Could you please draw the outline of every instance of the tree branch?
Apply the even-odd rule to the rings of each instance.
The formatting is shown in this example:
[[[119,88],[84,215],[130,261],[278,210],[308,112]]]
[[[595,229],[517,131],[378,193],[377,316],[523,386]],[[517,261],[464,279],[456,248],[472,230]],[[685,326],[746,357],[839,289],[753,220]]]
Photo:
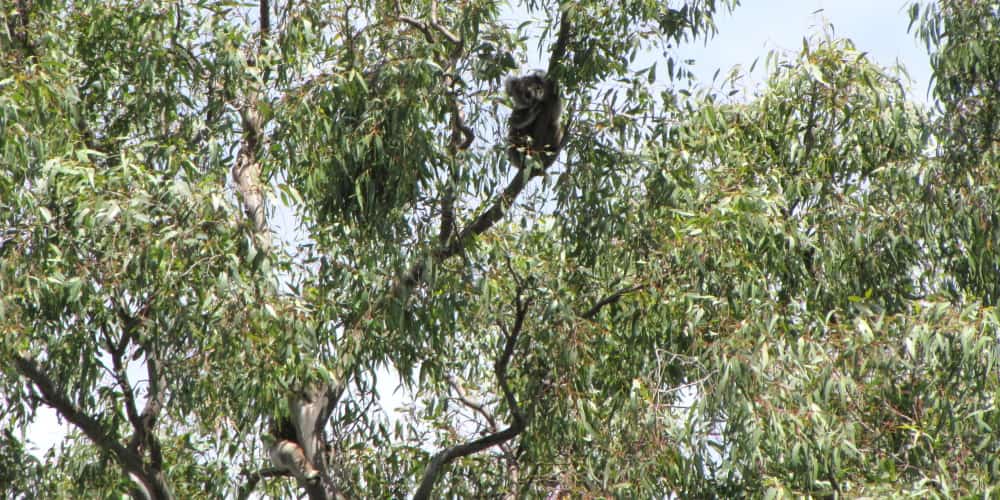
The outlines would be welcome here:
[[[487,411],[483,402],[473,400],[467,395],[454,378],[449,377],[448,380],[450,387],[456,392],[458,401],[484,418],[492,431],[496,432],[498,428],[495,418]]]
[[[563,10],[560,14],[560,20],[559,33],[551,54],[547,71],[549,75],[557,74],[562,65],[567,51],[567,47],[571,34],[571,29],[570,22],[567,15],[567,11]]]
[[[65,418],[76,426],[99,447],[109,452],[124,464],[137,464],[139,460],[138,456],[132,453],[124,447],[112,436],[105,431],[97,420],[84,413],[71,402],[68,397],[59,391],[52,380],[46,375],[36,361],[14,354],[14,364],[17,371],[33,383],[41,393],[44,402],[56,410]],[[140,471],[140,467],[136,466],[134,471]]]
[[[443,249],[441,256],[447,258],[457,254],[461,251],[464,242],[489,230],[496,222],[500,220],[516,199],[529,180],[542,174],[541,169],[527,169],[519,169],[506,187],[501,195],[487,210],[483,212],[470,224],[463,229],[457,241]]]
[[[138,454],[119,443],[116,437],[108,433],[96,419],[86,414],[72,403],[68,397],[59,390],[53,380],[46,375],[36,361],[14,354],[14,365],[19,374],[31,381],[41,394],[43,402],[57,411],[60,415],[79,429],[100,449],[112,455],[127,475],[142,489],[155,499],[171,499],[172,495],[166,482],[161,473],[147,470]]]
[[[135,430],[129,443],[128,449],[138,454],[138,446],[142,439],[138,432],[141,427],[139,413],[135,401],[135,391],[128,377],[123,360],[129,341],[129,327],[131,316],[127,314],[123,306],[116,301],[112,300],[112,307],[116,310],[118,317],[122,319],[121,335],[115,343],[108,328],[102,326],[101,330],[104,336],[104,344],[112,363],[112,377],[122,391],[126,416]]]
[[[240,500],[247,500],[256,487],[260,480],[265,478],[280,477],[285,477],[291,475],[287,470],[272,467],[261,469],[255,472],[243,472],[247,478],[246,483],[240,487],[237,498]]]
[[[453,155],[470,147],[475,138],[474,130],[466,124],[464,115],[455,89],[460,79],[451,73],[464,46],[464,40],[456,36],[439,23],[437,13],[437,2],[432,0],[429,24],[455,46],[445,58],[438,57],[438,61],[445,70],[444,84],[447,91],[447,97],[449,104],[451,136],[449,142],[449,151]],[[454,231],[454,194],[449,185],[441,200],[441,221],[438,240],[440,245],[447,245]],[[398,20],[407,24],[421,32],[428,43],[433,44],[437,43],[433,33],[427,24],[408,16],[402,15],[402,7],[398,0],[395,5]]]
[[[108,348],[112,362],[115,379],[122,390],[127,417],[133,428],[132,436],[129,442],[128,449],[136,454],[140,454],[140,444],[148,447],[151,428],[143,419],[139,412],[135,402],[135,391],[128,377],[123,360],[126,349],[131,342],[135,341],[135,331],[142,322],[136,315],[131,313],[122,302],[113,301],[113,306],[120,321],[122,333],[117,345],[112,345],[108,338]],[[140,314],[145,313],[144,308]]]
[[[260,102],[266,95],[265,89],[257,87],[248,90],[241,108],[243,131],[238,156],[232,168],[232,176],[247,216],[250,220],[256,241],[262,252],[270,248],[270,232],[267,224],[259,155],[266,140],[264,132],[265,124],[259,108]],[[308,393],[290,395],[293,424],[296,431],[297,443],[303,451],[306,459],[320,474],[322,481],[303,485],[310,499],[323,500],[337,496],[337,490],[330,477],[322,451],[325,447],[323,440],[323,430],[339,395],[339,390],[324,385],[310,388]],[[267,82],[269,64],[260,60],[271,36],[270,15],[270,0],[259,0],[259,28],[260,42],[255,55],[248,47],[247,62],[248,66],[263,65],[262,82]],[[163,399],[151,400],[147,408],[154,417]],[[156,364],[151,362],[151,367],[155,370]],[[149,375],[154,378],[154,370]]]
[[[506,336],[506,342],[503,352],[495,364],[495,373],[504,396],[511,413],[513,421],[508,428],[466,443],[442,450],[433,457],[423,476],[419,487],[413,498],[415,500],[425,500],[430,498],[434,485],[444,466],[457,459],[474,454],[491,447],[505,443],[520,434],[526,428],[526,421],[510,388],[507,379],[507,367],[515,349],[517,340],[521,332],[528,307],[528,302],[522,302],[518,295],[515,325],[510,334]]]
[[[631,287],[619,290],[601,299],[585,312],[579,315],[585,319],[593,319],[603,307],[617,302],[625,295],[642,289],[644,285],[636,285]]]
[[[252,223],[253,231],[258,243],[263,250],[270,246],[270,234],[267,225],[259,158],[259,154],[265,139],[263,132],[264,124],[259,108],[262,91],[258,88],[251,88],[241,104],[240,111],[243,132],[239,151],[231,173],[236,188],[243,202],[245,214]],[[259,7],[260,11],[260,44],[256,55],[248,48],[246,57],[248,66],[257,66],[260,53],[262,53],[270,36],[270,8],[268,0],[261,0]]]
[[[451,90],[450,98],[452,135],[449,146],[453,153],[458,151],[467,150],[474,140],[475,136],[473,129],[466,124],[464,114],[459,105],[458,100],[454,93],[455,79],[449,75],[446,79],[446,84]]]
[[[155,470],[162,470],[163,463],[161,451],[158,440],[153,432],[155,425],[164,405],[166,397],[166,386],[162,379],[159,354],[155,345],[144,346],[146,353],[146,362],[148,381],[149,386],[146,404],[140,417],[145,443],[150,452],[151,464]]]
[[[409,16],[400,15],[396,18],[403,22],[420,31],[424,36],[428,43],[437,43],[433,35],[425,24]],[[398,7],[398,1],[397,4]]]
[[[501,219],[530,179],[543,173],[538,169],[519,169],[501,194],[492,205],[462,230],[457,237],[450,239],[448,243],[440,246],[431,252],[433,263],[438,264],[460,253],[467,243],[472,239],[490,229],[495,223]],[[374,309],[380,308],[390,299],[403,300],[411,289],[422,281],[426,266],[426,259],[418,258],[396,282]]]
[[[267,39],[270,35],[271,24],[270,19],[270,4],[269,0],[261,0],[259,6],[259,13],[260,33],[262,41]]]
[[[462,40],[451,32],[438,22],[437,9],[438,5],[436,0],[432,0],[431,4],[430,21],[431,25],[449,41],[454,44],[458,45],[462,45]]]

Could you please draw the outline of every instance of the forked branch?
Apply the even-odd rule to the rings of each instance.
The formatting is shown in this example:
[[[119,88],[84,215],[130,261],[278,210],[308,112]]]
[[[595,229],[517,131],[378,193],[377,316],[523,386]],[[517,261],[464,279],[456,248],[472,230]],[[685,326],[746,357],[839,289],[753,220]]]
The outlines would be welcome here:
[[[487,435],[475,440],[445,449],[434,455],[424,474],[418,489],[414,496],[414,500],[425,500],[430,498],[434,484],[446,465],[455,460],[507,442],[523,432],[526,426],[526,420],[508,383],[507,368],[515,350],[517,341],[522,329],[529,305],[529,301],[521,301],[520,294],[516,300],[516,315],[514,327],[506,335],[504,350],[496,361],[494,371],[512,417],[512,423],[504,430]]]
[[[79,429],[99,448],[112,455],[123,470],[142,490],[149,500],[168,500],[173,498],[162,473],[155,469],[147,468],[138,454],[122,445],[117,438],[108,432],[97,419],[87,414],[73,403],[66,394],[61,391],[36,361],[19,355],[14,355],[14,366],[20,375],[28,379],[40,393],[42,402],[56,410],[60,415]]]

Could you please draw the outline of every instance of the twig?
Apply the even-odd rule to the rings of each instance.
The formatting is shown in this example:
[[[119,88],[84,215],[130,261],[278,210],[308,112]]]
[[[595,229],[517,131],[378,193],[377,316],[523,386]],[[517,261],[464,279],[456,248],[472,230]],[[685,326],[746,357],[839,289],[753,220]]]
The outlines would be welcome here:
[[[491,430],[495,432],[498,428],[495,418],[490,413],[486,411],[484,403],[477,401],[471,399],[452,377],[448,377],[448,381],[451,387],[458,395],[458,400],[463,404],[483,417],[489,425]]]
[[[635,286],[623,289],[615,292],[601,299],[585,312],[579,315],[585,319],[593,319],[604,306],[618,302],[624,295],[643,289],[643,285],[635,285]]]

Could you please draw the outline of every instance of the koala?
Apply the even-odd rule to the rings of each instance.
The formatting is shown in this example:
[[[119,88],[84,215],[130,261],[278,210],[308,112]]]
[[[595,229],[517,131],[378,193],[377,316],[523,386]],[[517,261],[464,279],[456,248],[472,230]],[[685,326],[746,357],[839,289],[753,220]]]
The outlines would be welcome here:
[[[551,165],[557,157],[561,146],[563,134],[560,121],[562,102],[556,82],[548,77],[542,72],[535,72],[525,76],[508,78],[505,82],[505,89],[514,105],[508,123],[508,157],[510,162],[520,169],[526,166],[527,157],[531,156],[541,163],[543,168]]]

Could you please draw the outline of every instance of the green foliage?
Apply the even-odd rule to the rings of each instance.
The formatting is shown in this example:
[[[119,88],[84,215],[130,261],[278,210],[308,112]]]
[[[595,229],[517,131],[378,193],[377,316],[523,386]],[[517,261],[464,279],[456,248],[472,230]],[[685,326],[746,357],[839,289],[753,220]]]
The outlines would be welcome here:
[[[258,33],[259,12],[237,2],[31,2],[26,29],[16,8],[2,11],[0,74],[0,490],[22,497],[118,497],[133,488],[114,445],[136,450],[142,467],[162,470],[176,497],[233,496],[269,463],[259,440],[271,418],[289,413],[288,394],[314,381],[346,383],[328,426],[330,475],[351,498],[399,498],[415,492],[433,452],[499,432],[523,418],[527,425],[516,438],[446,465],[433,497],[659,498],[968,496],[996,492],[1000,479],[998,332],[997,143],[997,17],[993,5],[965,0],[913,5],[910,13],[935,69],[934,110],[910,103],[899,79],[845,40],[817,37],[792,58],[769,57],[769,79],[751,96],[681,87],[690,75],[671,53],[674,47],[714,32],[713,15],[736,2],[491,2],[276,2],[268,33]],[[501,82],[537,53],[564,89],[568,142],[556,164],[521,190],[504,158],[507,112]],[[285,204],[275,215],[299,222],[304,238],[282,231],[274,248],[261,248],[226,188],[234,157],[253,132],[259,116],[261,137],[252,146],[267,185]],[[43,458],[30,455],[21,436],[52,390],[66,397],[62,415],[77,429]],[[154,424],[156,454],[134,434],[138,415],[157,394],[163,383],[163,408]],[[267,477],[254,490],[271,498],[296,494],[292,480]],[[25,359],[34,361],[52,388],[27,379]],[[469,148],[457,148],[457,122],[475,133]],[[500,377],[502,354],[515,333],[518,341]],[[398,376],[402,391],[378,394]],[[395,413],[380,404],[403,400]],[[456,227],[441,226],[450,210]]]
[[[9,498],[15,499],[39,497],[38,485],[41,481],[40,474],[43,470],[40,461],[26,450],[22,439],[9,429],[4,428],[0,441],[0,487]]]
[[[999,194],[996,182],[1000,152],[997,136],[1000,120],[997,107],[1000,97],[1000,38],[997,34],[1000,27],[996,6],[987,2],[949,1],[932,4],[913,4],[910,13],[919,38],[927,44],[934,73],[934,94],[939,111],[933,128],[942,162],[927,172],[928,183],[935,187],[929,194],[940,215],[936,230],[941,233],[942,265],[947,266],[950,276],[955,282],[953,293],[957,295],[968,289],[989,305],[996,305],[1000,297],[1000,259],[996,249],[1000,240],[995,207]]]
[[[427,92],[440,77],[440,72],[431,61],[399,62],[377,64],[367,75],[354,70],[322,80],[301,91],[301,97],[289,102],[277,119],[278,129],[275,136],[284,146],[271,154],[287,161],[288,180],[310,203],[313,217],[322,224],[343,220],[363,226],[405,225],[403,216],[411,210],[421,193],[428,190],[433,171],[445,161],[436,143],[438,138],[433,125],[444,114],[443,101]]]

